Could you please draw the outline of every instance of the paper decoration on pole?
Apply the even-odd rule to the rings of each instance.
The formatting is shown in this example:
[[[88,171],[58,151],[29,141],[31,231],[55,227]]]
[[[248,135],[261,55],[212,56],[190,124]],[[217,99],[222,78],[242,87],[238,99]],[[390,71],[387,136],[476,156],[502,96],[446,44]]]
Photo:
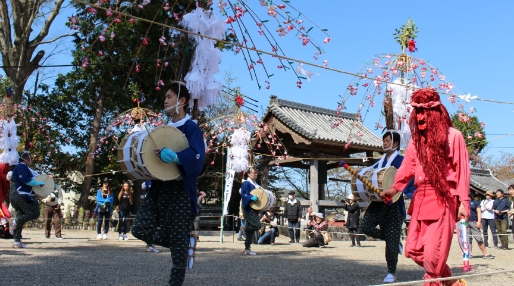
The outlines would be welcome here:
[[[400,124],[395,124],[395,130],[399,133],[401,137],[401,141],[400,145],[404,148],[406,147],[411,137],[410,129],[408,125],[408,120],[413,107],[410,104],[413,90],[419,88],[413,84],[405,84],[405,80],[401,78],[396,78],[392,84],[388,84],[386,89],[388,93],[389,92],[392,103],[393,113],[393,121]]]
[[[0,163],[4,164],[15,165],[19,163],[19,155],[16,149],[20,141],[20,137],[16,133],[17,126],[13,118],[9,120],[11,121],[6,120],[2,120],[1,125],[2,130],[0,140],[0,149],[3,149],[3,151],[0,155]]]
[[[213,76],[219,72],[219,64],[221,60],[221,51],[215,47],[216,42],[213,40],[190,34],[189,38],[195,40],[196,46],[194,56],[191,65],[191,70],[184,78],[192,99],[198,99],[198,107],[201,111],[208,106],[216,103],[222,86]],[[219,39],[224,39],[225,35],[225,23],[218,18],[216,14],[211,10],[205,11],[201,8],[196,8],[194,11],[185,15],[180,23],[184,28],[195,33],[204,35]]]
[[[235,172],[233,169],[233,166],[231,162],[232,153],[233,149],[231,148],[227,148],[227,163],[225,177],[225,183],[223,201],[223,215],[228,215],[228,204],[230,200],[232,191]]]
[[[248,144],[250,140],[250,136],[251,136],[250,132],[243,128],[235,129],[230,141],[232,145],[231,151],[233,155],[228,158],[231,162],[232,169],[236,172],[242,172],[248,170],[248,148],[249,150]]]
[[[311,81],[311,77],[314,75],[319,75],[309,70],[307,70],[303,69],[303,65],[304,64],[300,63],[297,68],[297,73],[305,76],[309,82]]]

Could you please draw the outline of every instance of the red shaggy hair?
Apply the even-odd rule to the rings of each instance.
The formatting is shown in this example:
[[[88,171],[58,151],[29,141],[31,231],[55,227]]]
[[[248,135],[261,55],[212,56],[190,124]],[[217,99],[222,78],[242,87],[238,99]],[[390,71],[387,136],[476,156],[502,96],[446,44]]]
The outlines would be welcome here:
[[[7,199],[10,189],[10,183],[7,179],[6,177],[8,172],[9,172],[9,164],[0,164],[0,203],[2,203],[3,202],[6,197]]]
[[[416,148],[418,159],[429,182],[436,190],[436,194],[439,200],[441,200],[448,195],[449,188],[444,173],[446,164],[449,127],[454,127],[451,119],[445,107],[440,104],[429,108],[419,107],[414,107],[409,119],[409,124],[413,142]],[[412,95],[412,102],[419,104],[426,104],[430,102],[440,102],[440,95],[432,88],[425,88],[415,91]],[[418,129],[417,113],[424,113],[427,127],[423,132]]]

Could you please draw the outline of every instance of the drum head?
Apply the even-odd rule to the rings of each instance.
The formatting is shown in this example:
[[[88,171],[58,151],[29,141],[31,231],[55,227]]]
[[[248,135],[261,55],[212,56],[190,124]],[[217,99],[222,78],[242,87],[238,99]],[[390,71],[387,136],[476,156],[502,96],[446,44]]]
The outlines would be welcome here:
[[[55,187],[54,180],[50,176],[45,174],[37,175],[34,179],[35,181],[44,182],[44,186],[41,187],[37,186],[32,187],[34,191],[37,195],[45,198],[49,195],[54,191],[54,185]]]
[[[389,190],[390,187],[394,184],[394,180],[397,170],[396,168],[391,166],[392,167],[389,167],[384,170],[382,184],[381,188],[385,191]]]
[[[393,196],[391,200],[392,200],[393,203],[397,201],[398,201],[402,194],[402,192],[399,192],[397,193]]]
[[[181,151],[187,148],[189,145],[188,141],[184,134],[177,128],[170,126],[160,126],[151,131],[146,136],[139,151],[138,157],[140,156],[145,168],[151,175],[157,179],[165,181],[177,179],[181,174],[176,163],[165,163],[160,160],[160,158],[155,155],[154,150],[156,148],[161,148],[165,147],[175,152]]]
[[[258,200],[256,201],[251,201],[250,203],[250,207],[256,210],[261,210],[265,208],[268,203],[268,196],[265,190],[261,188],[257,188],[253,190],[249,193],[251,194],[258,197]]]
[[[123,138],[120,144],[117,149],[117,152],[118,162],[120,165],[120,167],[124,173],[127,171],[127,168],[125,164],[124,157],[124,152],[123,148],[125,145],[129,136],[127,136]]]
[[[273,192],[266,190],[266,191],[268,194],[268,200],[269,198],[268,203],[266,209],[267,210],[268,210],[274,207],[276,202],[276,199],[274,194],[273,193]]]

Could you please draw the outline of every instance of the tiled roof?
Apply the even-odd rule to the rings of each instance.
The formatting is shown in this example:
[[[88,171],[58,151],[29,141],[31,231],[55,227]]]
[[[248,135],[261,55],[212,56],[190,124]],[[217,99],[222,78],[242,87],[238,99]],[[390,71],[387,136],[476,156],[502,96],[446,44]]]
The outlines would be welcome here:
[[[514,185],[514,179],[510,179],[503,182],[508,186],[512,185],[513,183]]]
[[[360,140],[353,139],[353,145],[369,146],[378,148],[382,147],[382,139],[365,127],[360,120],[355,120],[355,114],[341,112],[340,114],[336,114],[336,110],[332,110],[285,100],[272,96],[265,117],[272,114],[291,129],[310,140],[318,140],[330,142],[346,143],[350,135],[354,136],[359,132],[364,133]],[[333,124],[339,121],[339,117],[343,119],[342,123],[336,128],[332,128]],[[355,123],[358,123],[359,127],[354,127]]]
[[[480,190],[485,193],[486,191],[490,190],[494,192],[498,189],[502,189],[506,194],[508,185],[501,181],[495,178],[492,174],[490,170],[485,170],[471,169],[471,174],[470,185]]]

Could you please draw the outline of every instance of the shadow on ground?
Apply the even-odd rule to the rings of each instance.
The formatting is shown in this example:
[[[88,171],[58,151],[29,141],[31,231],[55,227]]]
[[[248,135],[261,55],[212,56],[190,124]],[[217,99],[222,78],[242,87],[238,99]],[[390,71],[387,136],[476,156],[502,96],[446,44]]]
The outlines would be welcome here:
[[[231,237],[226,238],[223,244],[219,243],[219,237],[211,236],[202,236],[198,245],[194,270],[187,273],[185,285],[369,285],[380,284],[387,273],[387,269],[384,256],[384,245],[380,242],[370,242],[361,248],[350,248],[348,242],[331,242],[328,248],[304,248],[299,244],[288,244],[286,238],[275,245],[253,245],[252,249],[257,252],[257,256],[242,256],[244,242],[232,242]],[[170,250],[158,248],[162,253],[148,253],[144,251],[145,245],[139,240],[120,241],[112,239],[105,241],[96,241],[92,232],[74,232],[68,231],[65,240],[45,239],[38,234],[26,232],[28,249],[11,249],[12,241],[0,240],[0,261],[2,272],[8,274],[2,285],[39,285],[43,284],[78,285],[166,285],[171,267]],[[424,271],[409,259],[400,255],[397,273],[398,282],[417,280],[423,276]],[[499,270],[490,261],[474,257],[471,262],[479,271],[490,272]],[[455,275],[461,274],[459,256],[451,261],[452,270]],[[469,285],[482,285],[478,279],[469,279]],[[512,281],[512,274],[506,274],[501,281]],[[504,265],[513,265],[512,260]]]

